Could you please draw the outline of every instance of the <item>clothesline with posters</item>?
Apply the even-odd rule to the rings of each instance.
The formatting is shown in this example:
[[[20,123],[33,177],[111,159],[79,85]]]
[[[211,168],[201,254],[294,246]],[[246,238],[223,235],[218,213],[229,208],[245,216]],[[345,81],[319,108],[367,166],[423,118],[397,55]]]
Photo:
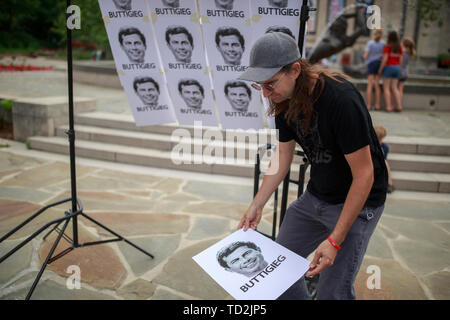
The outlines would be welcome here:
[[[298,40],[301,0],[102,0],[98,0],[120,81],[126,93],[136,125],[141,126],[171,123],[177,123],[181,125],[194,125],[194,121],[201,121],[204,126],[219,126],[223,129],[263,129],[265,117],[270,128],[274,128],[273,118],[267,116],[268,101],[248,83],[237,79],[239,75],[248,68],[250,50],[254,41],[265,33],[273,31],[284,32]]]

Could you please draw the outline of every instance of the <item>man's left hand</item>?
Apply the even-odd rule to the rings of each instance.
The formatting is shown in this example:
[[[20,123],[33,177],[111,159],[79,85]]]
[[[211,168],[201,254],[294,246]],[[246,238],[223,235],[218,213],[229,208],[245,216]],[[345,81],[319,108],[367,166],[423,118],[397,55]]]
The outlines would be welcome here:
[[[328,240],[324,240],[318,247],[316,250],[315,255],[310,265],[309,271],[306,274],[307,277],[311,277],[318,274],[323,270],[333,264],[338,251],[331,244]]]

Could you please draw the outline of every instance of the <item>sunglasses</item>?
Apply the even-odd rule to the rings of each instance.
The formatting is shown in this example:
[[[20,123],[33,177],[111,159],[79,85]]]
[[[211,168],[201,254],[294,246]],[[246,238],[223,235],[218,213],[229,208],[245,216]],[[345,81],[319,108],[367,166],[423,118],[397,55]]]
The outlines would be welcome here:
[[[255,89],[259,91],[261,91],[263,88],[270,92],[274,90],[275,88],[279,83],[283,77],[286,73],[283,73],[280,77],[276,82],[270,84],[266,84],[252,83],[251,86]]]

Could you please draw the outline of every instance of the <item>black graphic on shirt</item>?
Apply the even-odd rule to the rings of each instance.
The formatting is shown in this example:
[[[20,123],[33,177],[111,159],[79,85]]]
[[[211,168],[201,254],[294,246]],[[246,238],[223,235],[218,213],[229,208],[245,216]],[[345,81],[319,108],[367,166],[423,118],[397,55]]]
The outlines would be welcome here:
[[[318,126],[318,113],[314,110],[312,117],[309,129],[305,132],[302,127],[305,120],[303,119],[296,123],[296,133],[299,139],[302,148],[306,154],[310,162],[316,164],[329,164],[332,160],[332,151],[326,148],[322,142]]]

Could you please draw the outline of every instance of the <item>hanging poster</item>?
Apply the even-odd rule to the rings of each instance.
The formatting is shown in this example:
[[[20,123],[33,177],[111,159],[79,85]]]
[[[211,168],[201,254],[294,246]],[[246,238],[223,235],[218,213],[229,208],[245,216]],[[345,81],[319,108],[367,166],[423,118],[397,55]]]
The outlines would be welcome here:
[[[168,84],[170,94],[179,123],[183,125],[193,125],[201,120],[203,126],[217,126],[218,122],[214,103],[212,95],[200,25],[200,21],[196,6],[196,0],[173,1],[165,0],[147,0],[149,7],[163,65]]]
[[[233,297],[238,300],[272,300],[276,299],[307,272],[310,262],[298,255],[273,241],[269,238],[251,229],[244,231],[240,229],[193,257],[194,261],[200,265],[209,275]]]
[[[231,0],[198,0],[199,10],[201,16],[207,56],[211,69],[216,101],[223,129],[260,129],[264,127],[262,107],[257,93],[251,88],[250,84],[242,81],[237,81],[238,76],[248,68],[249,62],[249,52],[251,48],[252,36],[250,17],[250,0],[244,0],[237,1]]]
[[[159,62],[151,24],[149,20],[149,10],[144,0],[98,0],[101,10],[120,81],[126,93],[136,125],[140,126],[176,122],[175,116],[167,89],[166,82],[160,71],[161,67]]]
[[[250,2],[251,6],[252,34],[253,41],[255,41],[264,34],[270,32],[282,32],[287,34],[298,41],[298,37],[300,24],[300,17],[302,2],[301,0],[255,0]],[[267,113],[269,106],[269,101],[262,96],[262,92],[257,92],[262,98],[268,124],[270,129],[275,129],[275,123],[274,118],[267,115]]]

